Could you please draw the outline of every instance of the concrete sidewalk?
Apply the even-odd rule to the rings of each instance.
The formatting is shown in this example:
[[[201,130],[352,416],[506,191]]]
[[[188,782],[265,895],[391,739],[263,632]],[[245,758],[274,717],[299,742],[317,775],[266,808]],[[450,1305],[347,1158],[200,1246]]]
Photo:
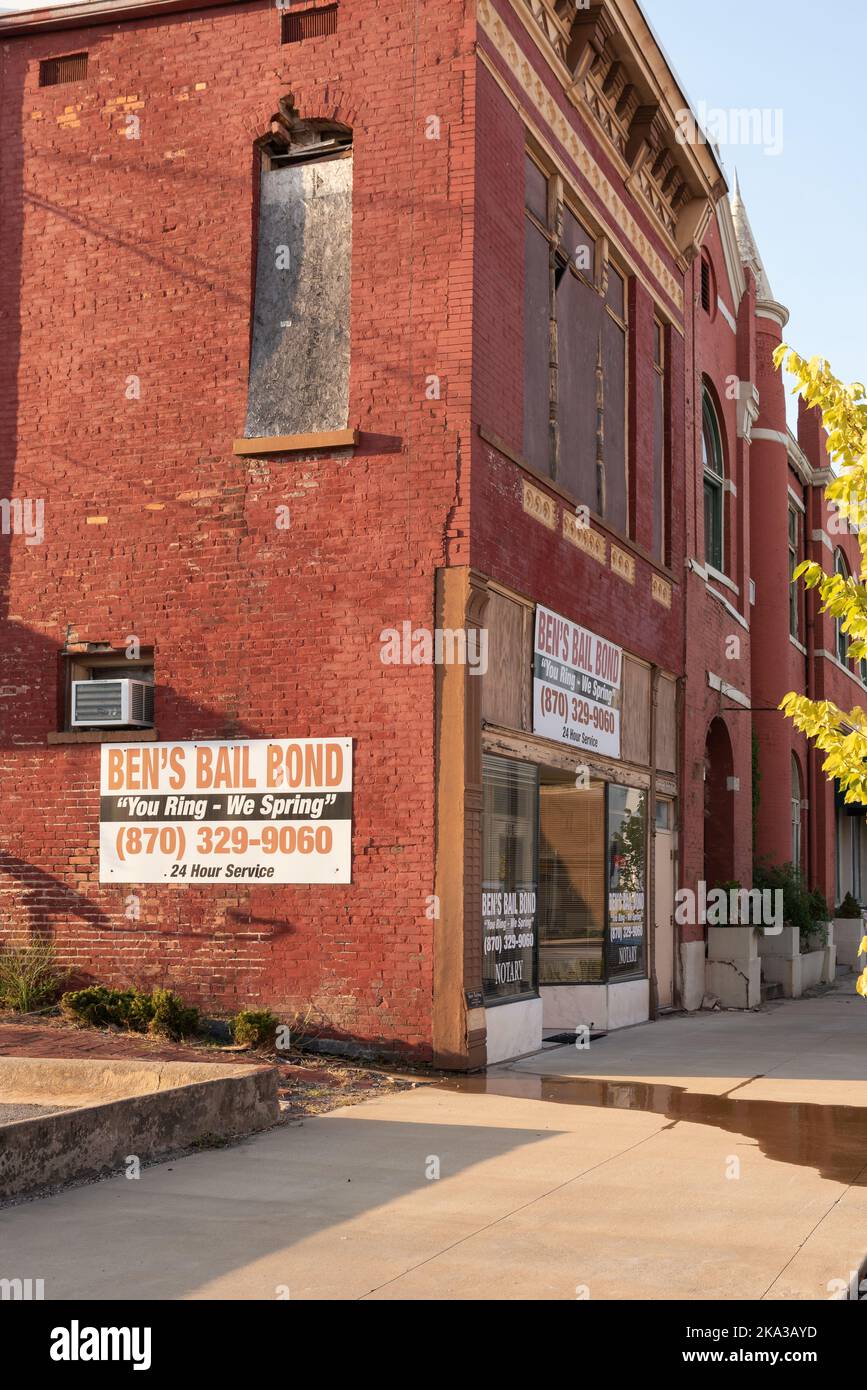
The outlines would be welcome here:
[[[46,1298],[539,1299],[827,1299],[867,1254],[867,1008],[849,986],[817,999],[777,1003],[756,1014],[727,1013],[666,1020],[601,1039],[586,1053],[566,1046],[468,1078],[376,1099],[258,1136],[244,1144],[143,1169],[139,1180],[115,1179],[0,1211],[0,1277],[44,1278]]]

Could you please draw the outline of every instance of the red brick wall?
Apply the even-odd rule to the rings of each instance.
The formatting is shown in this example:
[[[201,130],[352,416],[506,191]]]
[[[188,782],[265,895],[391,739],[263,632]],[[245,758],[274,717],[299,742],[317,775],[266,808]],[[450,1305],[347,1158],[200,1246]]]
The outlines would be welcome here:
[[[431,928],[424,909],[433,884],[433,670],[381,664],[379,630],[407,619],[433,626],[435,567],[469,558],[461,460],[468,456],[472,194],[473,30],[463,0],[440,0],[436,7],[356,0],[340,6],[337,35],[280,47],[280,12],[261,3],[10,40],[5,44],[0,142],[7,248],[2,287],[4,332],[21,323],[2,375],[2,496],[45,498],[45,544],[4,537],[7,600],[0,651],[0,780],[3,790],[0,932],[47,927],[79,975],[119,983],[166,983],[213,1008],[318,1006],[339,1034],[426,1051],[430,1040]],[[57,723],[58,652],[69,625],[78,639],[123,643],[129,633],[155,646],[159,737],[344,735],[355,738],[355,825],[352,887],[212,888],[141,887],[139,921],[124,917],[127,888],[97,884],[98,746],[45,746]],[[245,415],[253,263],[254,141],[289,90],[302,117],[328,115],[354,127],[351,421],[363,431],[355,453],[241,460],[231,452]],[[86,49],[91,55],[86,83],[39,89],[38,59]],[[126,139],[127,112],[140,117],[140,140]],[[125,399],[127,377],[141,380],[141,400]],[[277,506],[289,507],[290,529],[275,529]],[[424,136],[429,115],[440,117],[440,139]],[[427,398],[426,381],[440,377],[440,400]]]

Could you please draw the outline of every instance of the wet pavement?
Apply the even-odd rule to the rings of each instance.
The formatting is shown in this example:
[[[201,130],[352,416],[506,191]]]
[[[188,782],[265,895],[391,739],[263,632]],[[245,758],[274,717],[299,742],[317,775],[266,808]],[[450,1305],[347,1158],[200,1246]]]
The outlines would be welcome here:
[[[663,1117],[673,1125],[684,1122],[698,1124],[756,1141],[764,1155],[776,1161],[814,1169],[821,1176],[840,1183],[867,1185],[867,1107],[741,1099],[737,1091],[751,1082],[741,1082],[730,1094],[701,1094],[668,1084],[549,1075],[531,1076],[493,1074],[488,1077],[467,1077],[442,1083],[446,1088],[470,1095],[510,1096],[563,1104],[646,1112]]]
[[[0,1211],[0,1276],[44,1277],[46,1299],[488,1299],[828,1300],[845,1290],[867,1256],[867,1006],[849,985],[821,998],[780,1002],[756,1012],[674,1017],[600,1038],[585,1051],[563,1045],[474,1077],[432,1078],[428,1084],[278,1127],[244,1143],[143,1168],[138,1181],[116,1178]]]

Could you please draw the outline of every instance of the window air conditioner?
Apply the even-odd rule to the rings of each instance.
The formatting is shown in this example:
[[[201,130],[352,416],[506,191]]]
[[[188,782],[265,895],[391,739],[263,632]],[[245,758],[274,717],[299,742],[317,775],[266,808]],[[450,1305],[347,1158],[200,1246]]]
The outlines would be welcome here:
[[[72,717],[71,724],[73,728],[100,726],[128,726],[151,727],[153,722],[154,686],[146,681],[124,678],[125,679],[79,680],[72,682]]]

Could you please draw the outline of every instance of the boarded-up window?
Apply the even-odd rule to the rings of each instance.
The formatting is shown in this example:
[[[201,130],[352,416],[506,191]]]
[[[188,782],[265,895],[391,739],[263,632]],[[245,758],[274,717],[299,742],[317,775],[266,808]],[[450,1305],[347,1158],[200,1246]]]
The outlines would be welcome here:
[[[628,532],[626,408],[626,280],[599,250],[603,245],[564,203],[553,204],[560,182],[550,188],[534,161],[527,158],[525,179],[526,231],[524,303],[524,455],[531,468],[557,478],[576,498],[622,533]]]
[[[613,266],[609,266],[603,346],[603,378],[604,400],[602,418],[603,433],[601,450],[604,475],[604,506],[601,513],[610,524],[624,534],[628,529],[627,481],[626,476],[626,353],[625,286],[623,279]]]
[[[594,241],[568,209],[564,213],[564,241],[572,256],[560,271],[557,286],[559,481],[596,512],[602,509],[598,488],[596,452],[598,372],[602,322],[602,301],[593,284]]]
[[[255,298],[246,426],[246,437],[270,437],[342,429],[347,426],[349,403],[351,247],[352,222],[352,158],[350,148],[316,159],[315,146],[302,145],[297,158],[291,144],[281,158],[262,157]]]
[[[653,451],[653,557],[663,563],[667,560],[667,540],[667,492],[665,480],[665,454],[664,450],[665,432],[665,354],[663,325],[655,320],[653,325],[654,339]]]
[[[531,159],[526,159],[525,196],[527,211],[525,223],[524,336],[524,454],[531,467],[547,475],[551,470],[550,397],[550,242],[544,230],[547,214],[547,187],[545,177]]]

